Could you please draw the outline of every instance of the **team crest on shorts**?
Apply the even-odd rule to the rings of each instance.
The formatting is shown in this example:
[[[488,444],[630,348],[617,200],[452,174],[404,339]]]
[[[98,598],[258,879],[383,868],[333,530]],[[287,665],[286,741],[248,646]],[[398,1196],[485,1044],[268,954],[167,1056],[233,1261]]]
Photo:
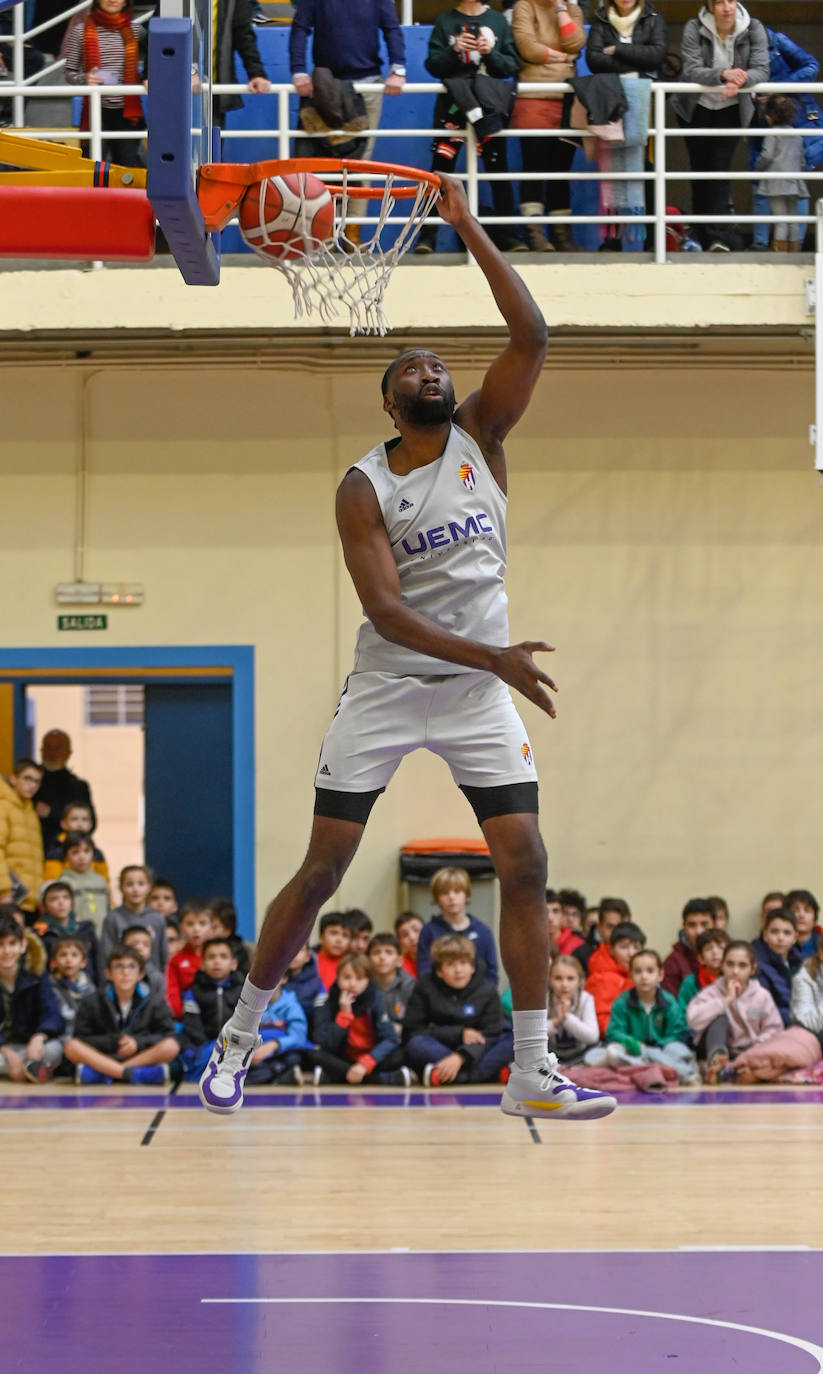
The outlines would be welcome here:
[[[533,766],[533,759],[531,750],[528,742],[524,742],[521,747],[521,752],[525,763],[529,766]]]
[[[473,468],[468,462],[464,461],[459,467],[458,472],[461,481],[468,491],[474,491],[476,484],[476,480]]]

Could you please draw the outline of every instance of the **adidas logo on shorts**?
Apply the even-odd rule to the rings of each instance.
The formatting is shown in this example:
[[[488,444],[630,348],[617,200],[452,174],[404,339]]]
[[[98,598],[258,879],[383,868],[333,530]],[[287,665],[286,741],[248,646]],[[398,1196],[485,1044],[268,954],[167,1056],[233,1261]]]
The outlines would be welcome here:
[[[326,764],[325,764],[320,768],[319,772],[321,776],[330,776],[330,770]]]
[[[398,509],[401,513],[412,509],[414,504],[414,503],[404,498],[401,502]]]

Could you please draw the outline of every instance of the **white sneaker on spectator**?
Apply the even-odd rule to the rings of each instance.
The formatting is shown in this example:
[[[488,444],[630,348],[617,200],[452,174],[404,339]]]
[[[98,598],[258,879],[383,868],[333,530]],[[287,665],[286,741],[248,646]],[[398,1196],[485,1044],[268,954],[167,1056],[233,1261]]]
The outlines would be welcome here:
[[[199,1098],[207,1109],[218,1114],[230,1114],[238,1110],[243,1104],[243,1086],[254,1050],[263,1042],[257,1034],[236,1031],[228,1021],[217,1038],[209,1060],[199,1083]]]
[[[616,1108],[617,1102],[613,1095],[583,1088],[572,1082],[558,1071],[556,1056],[549,1054],[539,1067],[523,1071],[512,1062],[510,1076],[501,1100],[501,1109],[506,1114],[528,1117],[558,1119],[562,1118],[595,1119],[611,1114]]]
[[[715,240],[710,243],[708,251],[711,253],[727,253],[731,251],[727,244],[720,240]]]
[[[637,1063],[637,1061],[628,1052],[623,1046],[616,1042],[610,1042],[606,1047],[606,1064],[612,1067],[619,1067]]]

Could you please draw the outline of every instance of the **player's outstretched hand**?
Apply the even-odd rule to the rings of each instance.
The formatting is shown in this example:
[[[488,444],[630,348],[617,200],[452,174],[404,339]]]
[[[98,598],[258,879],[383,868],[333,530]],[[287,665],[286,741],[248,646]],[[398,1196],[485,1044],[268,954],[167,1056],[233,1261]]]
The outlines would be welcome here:
[[[468,201],[461,181],[454,177],[443,175],[440,195],[434,207],[437,213],[443,220],[456,228],[470,216]]]
[[[552,679],[538,667],[533,657],[536,652],[554,652],[553,647],[545,642],[527,641],[499,650],[494,671],[498,677],[530,700],[552,718],[556,718],[556,710],[553,701],[542,684],[556,692],[558,688]]]

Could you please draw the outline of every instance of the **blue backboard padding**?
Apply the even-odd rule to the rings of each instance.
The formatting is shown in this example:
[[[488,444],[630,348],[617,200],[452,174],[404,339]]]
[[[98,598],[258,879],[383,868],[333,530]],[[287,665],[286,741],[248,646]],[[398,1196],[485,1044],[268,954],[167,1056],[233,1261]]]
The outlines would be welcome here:
[[[191,73],[192,67],[192,27],[189,19],[153,18],[149,25],[148,156],[147,193],[162,230],[185,281],[192,285],[217,285],[220,277],[219,254],[211,236],[206,233],[203,215],[196,197],[192,173]]]

